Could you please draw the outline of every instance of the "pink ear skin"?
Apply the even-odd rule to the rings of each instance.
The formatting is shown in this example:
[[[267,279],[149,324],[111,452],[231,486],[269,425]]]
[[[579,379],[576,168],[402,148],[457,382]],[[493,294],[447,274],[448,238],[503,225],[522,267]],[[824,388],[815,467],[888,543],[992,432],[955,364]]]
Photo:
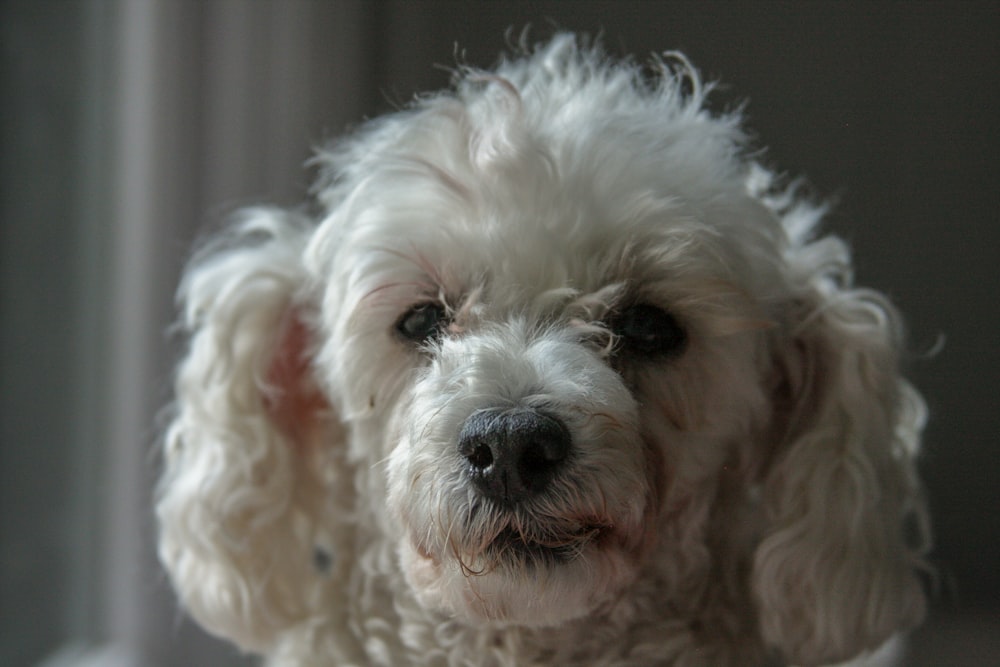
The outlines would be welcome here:
[[[273,421],[289,438],[295,449],[304,449],[311,440],[322,415],[329,407],[329,403],[317,387],[311,373],[311,333],[296,310],[292,308],[283,318],[279,329],[276,350],[266,374],[266,388],[263,398],[265,409]]]

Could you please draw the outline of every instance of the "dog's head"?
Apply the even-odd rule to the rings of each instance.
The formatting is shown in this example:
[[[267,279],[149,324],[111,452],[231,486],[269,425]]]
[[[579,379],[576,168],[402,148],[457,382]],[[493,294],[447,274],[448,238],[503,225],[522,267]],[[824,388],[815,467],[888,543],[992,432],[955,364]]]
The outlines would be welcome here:
[[[705,112],[701,82],[681,58],[649,80],[632,64],[614,64],[565,37],[490,74],[465,72],[454,93],[428,98],[320,154],[322,215],[315,221],[276,211],[256,211],[193,263],[181,288],[192,345],[179,370],[177,412],[167,437],[166,470],[160,496],[161,554],[187,606],[204,625],[249,647],[268,651],[284,630],[347,606],[333,589],[402,569],[401,595],[470,624],[557,625],[627,607],[635,591],[654,589],[658,614],[696,619],[730,603],[767,645],[805,663],[842,658],[873,646],[920,617],[923,597],[913,573],[920,551],[907,543],[903,519],[922,516],[913,464],[922,413],[920,398],[897,375],[898,322],[894,311],[877,293],[852,287],[848,255],[840,240],[813,236],[820,210],[770,188],[770,175],[746,160],[737,119]],[[325,569],[312,566],[317,544],[334,555]]]

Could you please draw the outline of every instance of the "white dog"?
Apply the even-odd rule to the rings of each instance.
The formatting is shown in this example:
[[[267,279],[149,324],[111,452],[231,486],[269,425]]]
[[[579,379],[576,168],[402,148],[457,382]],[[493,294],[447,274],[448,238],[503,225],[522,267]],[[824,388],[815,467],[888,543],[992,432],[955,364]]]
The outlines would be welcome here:
[[[158,505],[161,557],[187,610],[207,629],[281,665],[818,665],[865,656],[922,618],[926,520],[914,463],[924,411],[920,396],[898,375],[899,319],[882,295],[853,286],[846,244],[816,231],[821,209],[773,186],[771,174],[751,160],[737,115],[713,115],[702,107],[707,88],[676,53],[641,69],[563,35],[488,72],[462,71],[454,88],[372,123],[320,155],[319,216],[275,210],[253,210],[193,261],[179,291],[191,345],[179,369]]]

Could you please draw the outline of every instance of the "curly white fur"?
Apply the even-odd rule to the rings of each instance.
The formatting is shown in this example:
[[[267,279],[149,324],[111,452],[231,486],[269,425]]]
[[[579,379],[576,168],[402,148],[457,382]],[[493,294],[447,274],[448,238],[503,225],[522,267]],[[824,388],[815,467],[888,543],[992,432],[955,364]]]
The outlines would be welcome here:
[[[463,71],[454,89],[372,123],[317,157],[323,174],[316,192],[325,212],[316,218],[274,210],[252,210],[192,262],[179,292],[191,347],[178,369],[175,413],[166,437],[164,474],[159,494],[160,555],[187,610],[208,629],[281,665],[819,665],[862,656],[919,621],[925,607],[917,572],[926,543],[926,520],[914,467],[924,410],[920,396],[898,376],[899,318],[882,295],[853,286],[847,246],[815,231],[823,210],[773,186],[771,174],[748,158],[737,115],[713,116],[703,106],[706,88],[680,55],[654,61],[652,74],[563,35],[488,72]],[[469,416],[493,408],[543,410],[564,424],[572,438],[572,459],[541,495],[513,507],[487,502],[474,487],[456,443]],[[644,357],[625,353],[613,317],[636,302],[668,311],[683,328],[687,343],[678,355]],[[396,326],[409,308],[431,302],[445,315],[440,336],[419,345],[400,336]],[[512,533],[523,552],[497,547]]]

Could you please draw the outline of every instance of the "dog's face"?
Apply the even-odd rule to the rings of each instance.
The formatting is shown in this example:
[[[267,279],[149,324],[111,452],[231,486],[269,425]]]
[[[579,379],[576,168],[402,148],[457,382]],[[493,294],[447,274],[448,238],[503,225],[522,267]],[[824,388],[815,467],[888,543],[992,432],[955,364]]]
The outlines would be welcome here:
[[[581,169],[521,148],[501,170],[469,166],[444,178],[430,162],[455,163],[462,154],[404,160],[365,184],[375,192],[393,192],[392,204],[381,203],[358,218],[328,220],[326,224],[345,225],[334,257],[317,265],[335,269],[327,283],[328,344],[321,354],[345,411],[374,423],[355,444],[377,472],[386,474],[388,510],[397,521],[391,528],[409,584],[426,605],[471,619],[550,625],[587,613],[615,599],[637,576],[658,540],[662,521],[680,521],[705,502],[694,495],[715,493],[719,473],[742,466],[770,418],[766,332],[773,324],[753,289],[773,268],[742,279],[731,268],[749,264],[744,250],[720,238],[685,204],[674,201],[638,166],[622,165],[609,184],[588,164]],[[606,161],[625,161],[598,137],[578,150],[603,151]],[[458,123],[448,128],[438,118],[436,132],[475,133]],[[453,143],[468,152],[469,138]]]
[[[651,85],[634,66],[612,66],[563,37],[530,58],[505,65],[493,76],[467,75],[457,90],[385,119],[318,157],[324,171],[317,193],[325,212],[315,221],[272,211],[257,212],[241,225],[237,242],[224,243],[193,264],[182,288],[193,345],[178,374],[178,411],[168,436],[166,474],[158,508],[163,528],[160,553],[190,609],[210,628],[256,650],[271,651],[286,635],[326,617],[334,628],[366,628],[363,618],[419,613],[432,625],[444,614],[466,625],[550,627],[604,617],[655,628],[667,621],[692,644],[752,646],[808,664],[845,659],[920,617],[923,597],[912,572],[920,550],[903,539],[903,517],[922,516],[912,464],[923,406],[896,371],[895,312],[877,293],[851,288],[849,257],[840,240],[813,236],[820,211],[789,194],[769,191],[769,174],[744,159],[737,120],[703,112],[701,84],[691,70]],[[320,534],[335,559],[318,573],[308,566]]]

